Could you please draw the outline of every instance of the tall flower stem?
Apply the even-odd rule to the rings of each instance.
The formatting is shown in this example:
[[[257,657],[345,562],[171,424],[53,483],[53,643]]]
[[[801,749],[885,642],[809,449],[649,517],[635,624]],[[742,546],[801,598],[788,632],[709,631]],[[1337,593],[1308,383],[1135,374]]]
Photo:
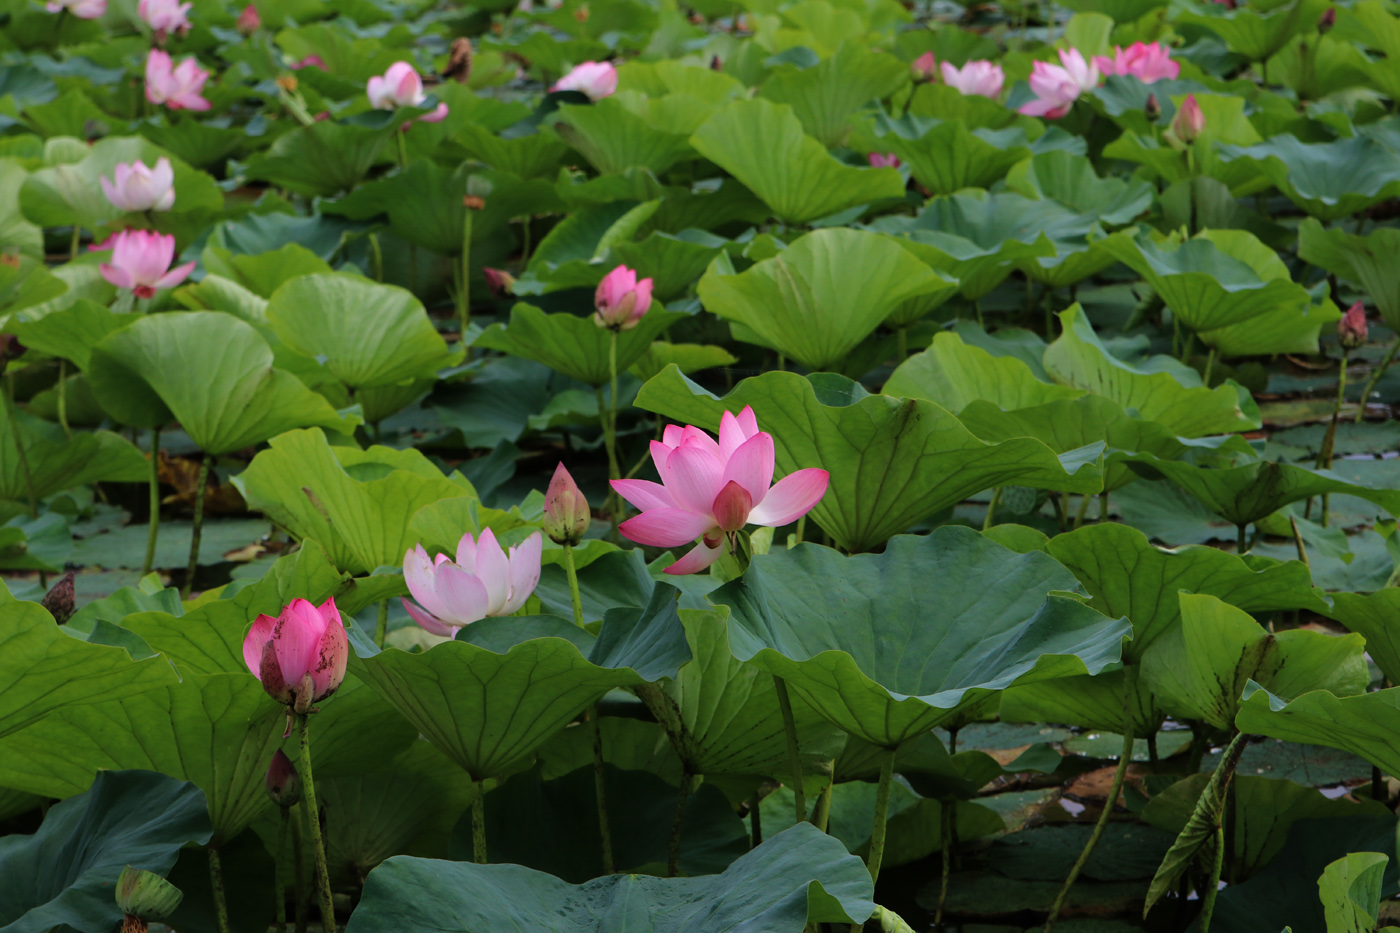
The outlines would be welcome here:
[[[473,233],[473,217],[474,209],[469,203],[464,206],[462,241],[462,253],[460,263],[460,274],[461,280],[458,294],[459,314],[461,333],[460,339],[465,347],[471,318],[470,305],[470,274],[471,244]]]
[[[952,828],[956,815],[956,804],[951,801],[943,801],[940,806],[941,871],[939,896],[934,919],[934,927],[941,929],[950,879],[952,856]]]
[[[383,648],[387,631],[388,599],[382,601],[378,604],[378,608],[375,641],[377,646]]]
[[[1348,352],[1344,347],[1341,358],[1337,392],[1333,413],[1320,449],[1316,464],[1316,469],[1330,469],[1335,448],[1335,441],[1341,410],[1344,403],[1347,375]],[[1321,523],[1324,528],[1329,525],[1329,496],[1325,492],[1322,496],[1322,506]]]
[[[1367,400],[1396,357],[1397,353],[1400,349],[1400,339],[1396,339],[1387,354],[1368,380],[1361,394],[1357,411],[1354,418],[1354,423],[1360,423],[1364,417]]]
[[[1133,753],[1134,743],[1134,731],[1131,716],[1132,702],[1135,697],[1137,670],[1136,665],[1124,665],[1123,742],[1119,760],[1104,807],[1098,818],[1088,841],[1073,865],[1053,904],[1044,927],[1044,933],[1050,933],[1071,889],[1105,831],[1121,791]]]
[[[609,465],[609,478],[614,479],[621,477],[616,451],[616,441],[611,408],[605,404],[602,386],[595,387],[595,394],[600,420],[602,424]],[[612,524],[612,539],[616,542],[618,538],[618,527],[620,523],[620,498],[610,486],[606,504]],[[615,334],[612,339],[615,345]]]
[[[303,841],[302,820],[298,819],[292,824],[295,909],[295,933],[306,933],[308,925],[309,901],[306,883],[303,853]]]
[[[212,457],[207,453],[201,463],[195,493],[195,501],[189,562],[183,588],[183,598],[189,598],[198,568],[198,561],[201,543],[204,513],[205,493]]]
[[[410,275],[409,290],[416,293],[418,282],[418,253],[416,243],[409,242]],[[396,134],[400,165],[402,171],[407,171],[409,163],[406,144],[406,132],[401,129]]]
[[[281,816],[274,862],[274,894],[276,913],[276,933],[285,933],[287,924],[286,911],[286,855],[287,839],[290,821],[290,807],[280,807]]]
[[[478,864],[486,864],[488,860],[485,821],[484,794],[483,782],[474,780],[472,790],[472,815],[473,855],[474,861]]]
[[[148,538],[142,572],[143,577],[152,572],[158,538],[160,501],[159,484],[160,427],[154,427],[152,432],[150,455]]]
[[[615,869],[606,791],[606,772],[600,727],[598,705],[594,704],[587,714],[593,753],[593,763],[595,782],[595,797],[600,833],[604,873],[611,875]],[[572,545],[564,543],[564,565],[569,586],[575,624],[584,629],[585,623],[581,602],[581,597]]]
[[[59,422],[67,438],[71,439],[72,433],[67,417],[66,392],[67,370],[67,360],[60,358],[59,363],[58,383],[56,387],[57,391],[57,414]]]
[[[310,748],[308,714],[300,713],[296,715],[299,735],[299,763],[298,774],[303,786],[303,800],[306,807],[316,869],[317,882],[322,918],[322,926],[325,933],[336,933],[336,922],[324,843],[321,832],[318,806],[316,800]]]
[[[617,353],[618,331],[613,329],[610,333],[609,350],[610,402],[608,416],[610,445],[610,479],[620,479],[621,475],[616,453],[617,441],[618,378]],[[611,492],[614,508],[609,510],[614,516],[613,521],[614,527],[625,518],[625,503],[616,492]]]
[[[573,553],[573,546],[567,543],[563,545],[566,577],[569,585],[573,612],[576,625],[583,629],[585,623],[581,601],[581,594],[578,582],[576,564]]]
[[[778,703],[782,716],[786,741],[788,762],[791,775],[796,821],[801,822],[808,820],[808,815],[803,782],[803,772],[795,723],[789,693],[784,679],[775,675],[773,677]]]
[[[867,862],[867,867],[873,883],[878,882],[886,839],[889,798],[893,781],[895,750],[887,749],[884,754],[877,786],[874,819]],[[859,933],[863,925],[855,924],[852,928],[852,933]]]
[[[14,395],[15,389],[14,373],[6,373],[7,385],[3,393],[6,410],[27,494],[30,518],[38,518],[38,503],[20,421]]]
[[[229,933],[230,929],[220,856],[217,847],[208,844],[207,849],[209,864],[211,888],[214,902],[216,925],[219,933]]]
[[[687,769],[683,771],[679,789],[668,850],[668,864],[667,877],[678,877],[680,872],[679,868],[682,834],[684,826],[685,813],[689,798],[694,789],[695,776]]]

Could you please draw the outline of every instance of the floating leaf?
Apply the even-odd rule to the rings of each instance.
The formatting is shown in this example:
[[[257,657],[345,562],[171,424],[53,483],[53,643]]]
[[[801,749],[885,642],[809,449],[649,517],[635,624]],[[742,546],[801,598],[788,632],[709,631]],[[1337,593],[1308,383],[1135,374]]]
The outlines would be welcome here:
[[[497,350],[540,362],[563,374],[595,387],[607,384],[610,378],[609,355],[610,331],[595,324],[591,316],[581,317],[568,313],[548,314],[533,305],[518,302],[512,309],[508,325],[494,324],[476,339],[475,346]],[[686,318],[686,314],[654,308],[644,315],[634,329],[620,332],[617,337],[617,364],[619,373],[631,366],[646,352],[655,338],[670,325]]]
[[[1282,134],[1250,147],[1221,146],[1218,151],[1225,161],[1242,160],[1254,163],[1284,195],[1312,216],[1325,222],[1341,219],[1400,194],[1400,153],[1371,138],[1356,136],[1325,143],[1304,143],[1291,134]]]
[[[1006,182],[1008,188],[1029,198],[1054,200],[1078,213],[1095,216],[1104,224],[1127,224],[1151,207],[1154,196],[1152,187],[1140,178],[1100,178],[1088,158],[1063,150],[1040,153],[1016,165],[1007,173]]]
[[[984,400],[1008,411],[1036,406],[1061,399],[1071,399],[1084,395],[1083,390],[1042,381],[1019,359],[1009,356],[995,356],[979,347],[966,343],[955,333],[938,333],[926,350],[907,359],[896,368],[884,385],[883,392],[888,395],[929,400],[953,413],[960,412],[975,401]]]

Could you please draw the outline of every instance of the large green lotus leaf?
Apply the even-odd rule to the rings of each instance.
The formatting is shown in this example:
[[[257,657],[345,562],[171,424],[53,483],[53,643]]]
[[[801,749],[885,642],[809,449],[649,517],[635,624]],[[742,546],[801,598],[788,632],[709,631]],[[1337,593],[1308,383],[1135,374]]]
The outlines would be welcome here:
[[[850,854],[839,840],[805,823],[770,838],[717,875],[668,879],[632,874],[616,874],[574,886],[552,875],[516,865],[488,865],[395,856],[369,874],[362,898],[347,927],[347,933],[395,933],[404,929],[461,933],[493,933],[509,929],[550,931],[554,933],[608,933],[623,929],[637,933],[801,933],[809,921],[860,922],[874,911],[872,883],[862,860]],[[438,893],[431,902],[423,897],[424,890]]]
[[[1158,422],[1177,436],[1191,438],[1213,434],[1257,429],[1261,425],[1258,409],[1249,392],[1232,382],[1208,390],[1190,370],[1137,367],[1114,357],[1103,344],[1077,303],[1059,314],[1063,333],[1045,351],[1044,364],[1048,374],[1057,382],[1105,396],[1142,419]]]
[[[1393,260],[1400,254],[1400,230],[1386,227],[1377,229],[1362,237],[1334,228],[1325,228],[1316,218],[1305,219],[1299,229],[1298,253],[1301,258],[1362,287],[1389,327],[1400,330],[1400,265]]]
[[[612,338],[611,331],[596,325],[591,317],[582,317],[567,313],[547,314],[539,308],[525,303],[517,303],[512,309],[508,325],[494,324],[476,339],[474,346],[497,350],[542,363],[567,376],[596,388],[609,382],[609,344]],[[660,333],[674,323],[688,316],[679,312],[670,312],[658,307],[645,314],[634,329],[618,333],[616,364],[620,373],[641,357]]]
[[[1384,54],[1363,67],[1371,84],[1392,97],[1400,94],[1400,25],[1379,0],[1365,0],[1349,8],[1339,10],[1335,30],[1331,37],[1348,44],[1374,49]]]
[[[140,160],[152,168],[159,159],[170,155],[147,140],[137,137],[107,137],[96,142],[81,161],[64,164],[52,164],[29,174],[20,191],[20,207],[30,221],[43,227],[78,224],[91,229],[124,215],[105,196],[99,182],[100,177],[113,178],[117,164]],[[172,212],[179,214],[202,210],[219,211],[223,209],[223,195],[212,177],[192,168],[177,158],[171,158],[176,196]]]
[[[1218,35],[1232,52],[1236,52],[1255,62],[1262,62],[1283,47],[1291,37],[1301,31],[1314,29],[1320,15],[1328,7],[1324,0],[1294,0],[1289,4],[1264,11],[1248,6],[1232,9],[1210,4],[1197,4],[1182,9],[1176,16],[1177,22],[1202,26]]]
[[[1131,632],[1126,619],[1111,619],[1073,599],[1048,593],[1074,587],[1073,575],[1044,553],[1015,554],[966,527],[941,526],[925,537],[893,537],[882,554],[845,557],[831,549],[808,544],[756,557],[744,577],[713,592],[711,601],[730,606],[730,643],[735,655],[781,677],[825,718],[857,738],[890,749],[950,719],[957,711],[1015,683],[1100,672],[1120,660],[1123,638]],[[929,581],[958,580],[930,603]]]
[[[990,292],[1023,263],[1042,257],[1056,257],[1056,242],[1084,242],[1093,220],[1078,215],[1051,200],[1034,201],[1012,193],[971,192],[932,199],[917,217],[885,217],[870,225],[872,230],[895,235],[901,244],[926,263],[959,279],[963,296],[975,301]]]
[[[947,281],[891,239],[870,232],[838,227],[809,232],[782,251],[736,275],[723,257],[713,262],[697,286],[702,305],[720,317],[738,323],[757,334],[763,344],[774,347],[814,372],[836,366],[904,301],[934,292],[947,294]],[[862,270],[859,276],[851,275],[852,268]]]
[[[729,102],[715,111],[692,135],[689,142],[700,154],[726,170],[763,200],[779,218],[791,223],[806,223],[858,205],[882,199],[902,197],[906,185],[897,169],[889,168],[858,169],[839,163],[827,153],[820,143],[803,132],[802,123],[790,107],[759,99]]]
[[[147,461],[140,451],[122,436],[107,431],[78,432],[68,439],[60,426],[19,411],[17,420],[11,420],[9,406],[0,406],[0,499],[27,501],[31,486],[36,499],[92,482],[142,482],[149,472]],[[22,444],[26,460],[19,459],[18,449]]]
[[[1165,78],[1147,84],[1130,75],[1108,75],[1103,84],[1093,90],[1087,99],[1095,109],[1111,118],[1119,126],[1151,137],[1154,127],[1168,127],[1177,113],[1177,104],[1186,94],[1209,95],[1213,88],[1188,78]],[[1159,112],[1156,119],[1149,121],[1145,112],[1149,97],[1155,97]],[[1089,50],[1079,47],[1087,55]],[[1104,50],[1108,52],[1106,40]]]
[[[209,306],[214,309],[230,311],[255,324],[266,320],[266,300],[283,284],[302,275],[328,274],[333,270],[325,260],[299,243],[289,242],[277,248],[254,253],[242,253],[210,241],[200,256],[207,275],[197,286],[185,286],[224,300]],[[261,299],[261,305],[240,296],[230,305],[228,287],[217,283],[220,279]],[[217,228],[210,240],[221,240],[221,229]],[[210,284],[211,276],[217,279]]]
[[[868,103],[885,99],[908,83],[908,68],[895,56],[872,52],[856,41],[843,44],[833,56],[810,68],[799,68],[790,64],[779,66],[758,90],[759,97],[792,107],[807,133],[829,148],[844,144],[850,116]]]
[[[48,269],[40,257],[22,254],[18,257],[18,265],[0,264],[0,313],[6,314],[28,308],[37,308],[42,311],[51,310],[45,307],[61,297],[66,297],[71,287],[66,280]]]
[[[788,780],[790,776],[785,733],[772,675],[734,657],[730,647],[726,611],[681,611],[693,660],[661,687],[675,704],[683,727],[680,754],[690,773],[716,775],[756,775]],[[806,770],[815,771],[839,753],[843,737],[798,696],[791,697],[800,753]]]
[[[990,132],[970,130],[961,120],[943,120],[908,117],[895,121],[881,115],[876,121],[877,130],[884,130],[881,135],[862,138],[863,147],[895,154],[909,169],[916,181],[935,195],[949,195],[966,188],[984,188],[1001,179],[1012,166],[1029,156],[1031,151],[1024,145],[1024,136],[1018,134],[1022,144],[1001,145],[988,139]]]
[[[1049,539],[1047,553],[1071,570],[1090,595],[1089,605],[1109,616],[1125,616],[1133,626],[1133,639],[1124,649],[1124,662],[1136,664],[1151,645],[1176,627],[1181,617],[1178,592],[1210,594],[1250,613],[1302,608],[1326,612],[1327,603],[1313,587],[1308,567],[1298,560],[1257,569],[1241,558],[1210,547],[1192,546],[1169,550],[1153,546],[1144,533],[1127,525],[1107,523],[1087,527]]]
[[[558,171],[569,150],[566,144],[553,135],[539,132],[510,138],[491,132],[488,128],[469,122],[455,131],[450,141],[460,144],[467,154],[499,171],[509,173],[523,179],[536,178],[552,178]]]
[[[1070,0],[1063,5],[1074,11],[1086,13],[1099,13],[1110,17],[1115,23],[1126,24],[1134,22],[1153,10],[1165,5],[1161,0]]]
[[[1210,468],[1183,461],[1165,461],[1143,452],[1126,459],[1138,473],[1152,479],[1165,478],[1234,525],[1241,526],[1260,521],[1288,504],[1324,494],[1342,494],[1364,499],[1381,507],[1394,516],[1400,516],[1400,490],[1372,487],[1359,482],[1349,482],[1332,472],[1277,462],[1261,460],[1229,468]]]
[[[699,279],[713,260],[730,242],[701,230],[689,229],[674,235],[655,230],[639,242],[617,242],[611,248],[609,257],[635,270],[639,278],[653,278],[653,300],[667,301],[683,295]]]
[[[209,841],[210,828],[202,793],[193,785],[159,774],[131,771],[100,774],[89,792],[50,808],[36,834],[13,834],[0,839],[0,871],[6,880],[0,887],[0,928],[9,933],[44,933],[53,929],[112,930],[121,926],[123,914],[113,895],[116,882],[126,865],[164,875],[174,866],[183,845]]]
[[[1096,675],[1082,675],[1013,686],[1003,692],[998,710],[999,721],[1010,723],[1055,723],[1121,734],[1129,726],[1135,736],[1151,736],[1159,730],[1166,715],[1143,678],[1135,678],[1133,692],[1125,711],[1124,672],[1120,670]]]
[[[1331,799],[1315,788],[1284,780],[1248,774],[1236,774],[1233,785],[1233,825],[1226,832],[1233,845],[1226,857],[1234,871],[1230,876],[1244,879],[1252,876],[1283,850],[1291,827],[1300,820],[1344,819],[1356,817],[1389,817],[1383,803],[1359,796],[1355,799]],[[1185,826],[1210,775],[1203,773],[1185,778],[1152,797],[1140,815],[1144,822],[1178,834]]]
[[[402,108],[394,112],[380,111],[359,125],[328,120],[296,128],[278,137],[268,149],[251,157],[246,166],[246,178],[267,181],[301,195],[312,197],[326,197],[353,190],[377,162],[401,125],[427,112],[417,108]]]
[[[670,93],[687,95],[714,105],[747,93],[744,85],[731,75],[701,65],[674,60],[643,61],[639,59],[627,62],[628,67],[619,72],[619,90],[635,90],[652,97],[660,97]]]
[[[181,682],[117,700],[62,708],[0,741],[0,783],[50,796],[65,797],[87,789],[95,775],[105,770],[139,769],[159,772],[190,781],[205,792],[215,845],[232,839],[272,804],[263,786],[268,763],[280,744],[285,710],[266,694],[258,680],[245,673],[186,675]]]
[[[685,378],[673,365],[642,387],[636,404],[677,421],[717,431],[723,413],[753,406],[760,427],[775,437],[777,474],[784,475],[806,467],[822,467],[832,475],[826,496],[809,514],[847,551],[867,551],[925,517],[992,486],[1020,485],[1088,493],[1098,492],[1103,476],[1096,462],[1102,448],[1094,447],[1057,457],[1041,442],[1025,437],[994,446],[979,440],[947,411],[930,402],[870,394],[846,378],[823,373],[811,379],[787,372],[770,372],[744,380],[721,400]]]
[[[1246,684],[1234,724],[1243,732],[1261,734],[1286,741],[1337,748],[1366,759],[1388,774],[1400,774],[1400,746],[1395,741],[1395,735],[1400,732],[1400,688],[1392,688],[1340,698],[1325,690],[1317,690],[1289,700],[1274,695],[1258,685]]]
[[[387,386],[428,376],[460,359],[460,353],[451,350],[433,325],[423,306],[410,291],[346,275],[331,274],[298,277],[279,288],[268,304],[267,317],[278,337],[293,349],[309,357],[323,360],[335,377],[354,389]]]
[[[407,169],[359,186],[346,197],[328,206],[328,212],[362,220],[387,214],[390,228],[410,242],[444,255],[461,255],[467,214],[463,199],[468,192],[469,165],[463,162],[454,169],[439,164],[430,159],[417,159]]]
[[[1365,638],[1367,653],[1392,683],[1400,683],[1400,589],[1386,588],[1370,594],[1350,593],[1331,594],[1331,607],[1321,610],[1324,614],[1340,622],[1349,630]]]
[[[1085,394],[1083,390],[1049,383],[1037,378],[1025,363],[1013,356],[994,356],[985,349],[965,343],[957,334],[944,332],[936,335],[927,350],[908,358],[894,370],[882,390],[887,395],[928,400],[951,412],[960,412],[975,401],[985,401],[1007,411],[1041,405],[1061,399],[1073,399]]]
[[[413,448],[401,451],[377,445],[364,452],[356,448],[330,446],[319,428],[288,432],[275,438],[234,481],[250,507],[259,510],[298,538],[319,542],[336,567],[357,574],[367,574],[384,565],[400,565],[406,552],[418,542],[410,538],[407,519],[425,505],[457,496],[474,496],[473,487],[458,475],[446,476],[422,454]]]
[[[1246,101],[1238,95],[1202,93],[1198,89],[1194,95],[1205,119],[1206,126],[1192,148],[1193,160],[1189,165],[1182,153],[1148,130],[1144,123],[1139,132],[1129,129],[1104,148],[1104,155],[1142,164],[1154,175],[1171,184],[1198,175],[1210,177],[1222,183],[1237,197],[1266,191],[1271,183],[1255,164],[1245,161],[1226,161],[1216,153],[1215,144],[1250,146],[1262,142],[1262,138],[1245,112]],[[1185,96],[1184,92],[1168,97],[1172,108],[1181,106]]]
[[[662,192],[655,192],[653,196],[639,203],[630,197],[610,197],[604,203],[586,205],[570,214],[553,227],[536,248],[525,273],[512,287],[512,294],[522,296],[573,288],[594,288],[612,267],[604,264],[612,245],[631,241],[660,209]]]
[[[909,101],[908,113],[918,117],[960,121],[970,128],[983,128],[1000,129],[1010,124],[1029,119],[1020,117],[1013,111],[996,100],[978,95],[965,95],[956,89],[937,82],[917,84]],[[971,33],[958,33],[965,36]]]
[[[133,315],[116,313],[93,301],[86,299],[79,299],[67,307],[32,319],[23,312],[11,319],[6,328],[8,332],[15,334],[27,348],[72,361],[81,369],[86,369],[93,346],[108,334],[125,326],[136,319]]]
[[[617,174],[634,167],[642,167],[659,176],[681,160],[695,157],[688,136],[695,126],[673,129],[656,119],[659,114],[637,112],[627,104],[646,111],[675,108],[703,120],[709,109],[696,99],[681,94],[659,101],[626,101],[617,94],[589,104],[560,106],[554,128],[561,138],[581,154],[602,174]]]
[[[1319,893],[1329,931],[1356,931],[1360,933],[1376,929],[1381,917],[1381,900],[1388,895],[1385,889],[1385,876],[1390,856],[1380,852],[1353,852],[1329,864],[1318,881]]]
[[[1156,641],[1142,657],[1142,674],[1164,708],[1176,717],[1199,720],[1226,731],[1232,726],[1245,683],[1252,680],[1275,694],[1291,698],[1312,690],[1327,690],[1343,696],[1364,692],[1370,679],[1363,653],[1364,640],[1359,635],[1335,636],[1298,628],[1275,635],[1259,625],[1249,614],[1211,595],[1180,593],[1181,624]]]
[[[1119,259],[1106,248],[1109,243],[1131,239],[1130,231],[1119,231],[1105,236],[1096,227],[1085,240],[1066,243],[1056,243],[1056,255],[1037,257],[1023,261],[1018,265],[1023,273],[1050,289],[1068,288],[1095,276],[1117,263]]]
[[[70,636],[55,625],[52,616],[37,603],[16,601],[7,590],[0,590],[0,739],[15,733],[55,711],[139,694],[174,682],[174,672],[160,658],[135,661],[121,648],[91,644]]]
[[[461,638],[413,655],[396,649],[351,658],[351,667],[431,742],[477,782],[506,774],[527,762],[536,749],[611,689],[639,685],[674,675],[689,658],[684,629],[676,612],[674,587],[658,586],[647,609],[619,609],[608,612],[597,640],[570,622],[550,616],[493,618],[465,628]]]
[[[1304,143],[1291,134],[1281,134],[1252,147],[1220,146],[1218,152],[1227,161],[1241,159],[1255,163],[1282,193],[1313,217],[1329,222],[1341,219],[1400,194],[1400,153],[1371,138],[1355,136],[1325,143]]]
[[[32,259],[42,260],[44,256],[43,228],[26,219],[21,209],[20,193],[27,176],[25,168],[16,159],[0,159],[0,206],[0,241],[12,250]]]
[[[152,428],[176,419],[194,442],[208,454],[222,454],[258,443],[289,429],[318,425],[349,433],[354,427],[338,415],[325,398],[306,387],[296,376],[273,367],[273,352],[261,335],[250,325],[229,314],[217,312],[173,312],[143,317],[100,341],[92,350],[88,376],[102,405],[121,423]]]
[[[1155,196],[1151,185],[1139,178],[1100,178],[1089,159],[1062,149],[1034,155],[1007,173],[1007,188],[1028,198],[1056,200],[1073,212],[1096,217],[1102,224],[1127,224],[1150,207]]]

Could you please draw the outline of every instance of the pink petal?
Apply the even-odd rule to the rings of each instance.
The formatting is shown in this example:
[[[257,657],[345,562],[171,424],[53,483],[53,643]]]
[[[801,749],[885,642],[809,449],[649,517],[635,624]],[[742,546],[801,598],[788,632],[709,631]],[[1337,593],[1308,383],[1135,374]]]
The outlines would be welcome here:
[[[333,602],[329,602],[335,617],[326,626],[321,637],[312,670],[316,701],[323,699],[336,691],[343,681],[348,663],[349,648],[347,635],[338,614],[334,612]],[[321,609],[324,618],[324,605]]]
[[[305,599],[297,598],[285,607],[280,615],[272,637],[279,668],[286,683],[294,688],[302,679],[304,675],[312,671],[323,631],[323,621],[315,606]]]
[[[172,288],[185,280],[195,266],[196,262],[190,262],[172,269],[154,283],[157,289]]]
[[[727,460],[748,438],[738,420],[733,413],[726,411],[722,416],[719,431],[719,445],[722,458]]]
[[[661,479],[678,506],[700,513],[707,513],[715,497],[723,486],[723,463],[709,452],[697,447],[683,446],[670,453],[665,463]]]
[[[764,432],[760,432],[742,443],[727,460],[722,477],[723,482],[735,482],[746,490],[753,503],[760,503],[769,492],[774,472],[775,452],[772,436]]]
[[[707,541],[703,541],[676,562],[663,570],[670,575],[684,575],[698,572],[707,568],[723,556],[727,539],[720,535],[715,545],[711,547]]]
[[[829,485],[829,473],[823,469],[809,468],[796,471],[773,485],[765,498],[749,515],[749,521],[754,524],[777,527],[791,523],[807,513],[821,500]]]
[[[489,601],[488,615],[498,615],[509,597],[509,561],[490,528],[485,528],[477,539],[477,547],[475,575],[485,588]],[[441,583],[438,590],[441,594]]]
[[[456,563],[461,567],[471,573],[477,573],[476,565],[478,548],[476,539],[469,533],[463,535],[459,542],[456,554]]]
[[[638,510],[677,507],[675,502],[664,486],[650,481],[625,479],[611,481],[612,488]]]
[[[520,545],[511,549],[509,557],[509,573],[510,597],[497,615],[509,615],[520,609],[537,586],[541,574],[542,546],[543,536],[537,531],[531,535]]]
[[[259,675],[264,644],[271,639],[276,619],[261,613],[254,621],[248,633],[245,637],[242,648],[245,662],[249,669],[255,676]]]
[[[99,271],[103,278],[111,284],[120,289],[132,289],[136,285],[130,273],[125,269],[104,263],[99,265]]]
[[[408,599],[401,599],[404,608],[420,627],[432,634],[450,638],[455,636],[457,627],[447,625],[425,610],[421,609]]]
[[[449,624],[462,625],[477,621],[491,614],[491,596],[483,580],[452,563],[447,563],[438,567],[435,573],[435,594],[443,611],[433,613]]]
[[[656,508],[644,512],[622,523],[619,530],[632,541],[645,545],[670,548],[688,544],[715,527],[713,518],[707,514],[702,514],[679,508]]]

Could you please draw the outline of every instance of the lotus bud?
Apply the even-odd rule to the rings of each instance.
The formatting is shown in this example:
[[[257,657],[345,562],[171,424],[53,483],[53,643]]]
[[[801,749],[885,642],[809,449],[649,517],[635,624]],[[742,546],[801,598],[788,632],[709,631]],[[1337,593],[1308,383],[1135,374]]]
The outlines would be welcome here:
[[[183,893],[166,879],[157,874],[127,865],[123,870],[116,884],[115,897],[117,905],[127,916],[127,921],[123,929],[144,930],[147,921],[161,921],[170,916],[182,901]]]
[[[636,272],[620,264],[603,278],[595,293],[595,307],[594,322],[599,327],[622,331],[634,329],[649,308],[652,300],[653,279],[649,278],[638,280]]]
[[[917,57],[911,64],[911,76],[916,83],[927,83],[933,81],[937,72],[935,56],[931,50]]]
[[[891,153],[869,153],[868,158],[870,166],[876,168],[891,167],[896,168],[901,165],[900,159],[895,155]]]
[[[561,462],[554,473],[545,496],[543,530],[550,539],[559,545],[574,546],[580,543],[590,524],[591,516],[587,500]]]
[[[483,272],[487,285],[492,295],[498,297],[504,294],[510,294],[516,279],[506,271],[488,267],[484,267]]]
[[[1321,14],[1317,26],[1317,30],[1320,35],[1325,35],[1334,27],[1336,19],[1336,11],[1334,7],[1330,7]]]
[[[1362,303],[1358,301],[1349,308],[1338,324],[1338,337],[1340,345],[1347,350],[1355,349],[1365,344],[1368,337],[1368,330],[1364,308]]]
[[[1155,94],[1150,94],[1147,99],[1144,109],[1145,116],[1150,123],[1154,123],[1161,117],[1162,111],[1157,98]]]
[[[56,623],[62,625],[73,615],[75,608],[75,588],[74,581],[75,575],[74,571],[69,571],[48,591],[41,602],[44,608],[53,616]]]
[[[293,763],[282,750],[278,749],[273,756],[265,777],[265,788],[268,795],[278,806],[285,809],[297,804],[300,799],[299,775]]]
[[[1205,117],[1197,102],[1194,94],[1188,94],[1183,101],[1172,121],[1169,132],[1179,142],[1188,145],[1194,143],[1204,130],[1206,125]]]
[[[242,35],[247,37],[258,31],[261,26],[260,16],[255,5],[249,4],[242,11],[236,20],[236,29]]]

